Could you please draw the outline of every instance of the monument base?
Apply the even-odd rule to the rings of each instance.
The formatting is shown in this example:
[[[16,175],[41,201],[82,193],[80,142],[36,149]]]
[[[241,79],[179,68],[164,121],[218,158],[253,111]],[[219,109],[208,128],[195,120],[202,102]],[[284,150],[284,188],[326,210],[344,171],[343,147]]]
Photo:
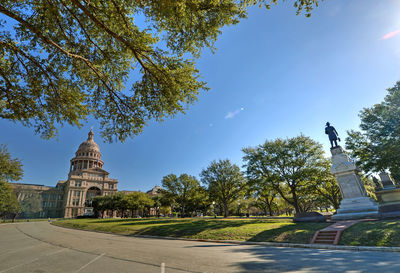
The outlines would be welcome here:
[[[383,189],[375,192],[375,193],[378,198],[379,206],[379,210],[382,218],[400,218],[400,188],[392,187],[389,188],[387,187]]]
[[[355,198],[346,198],[342,200],[340,204],[340,208],[337,210],[337,214],[332,215],[332,220],[348,220],[352,219],[373,218],[379,218],[379,208],[375,201],[374,201],[368,197],[357,197]]]

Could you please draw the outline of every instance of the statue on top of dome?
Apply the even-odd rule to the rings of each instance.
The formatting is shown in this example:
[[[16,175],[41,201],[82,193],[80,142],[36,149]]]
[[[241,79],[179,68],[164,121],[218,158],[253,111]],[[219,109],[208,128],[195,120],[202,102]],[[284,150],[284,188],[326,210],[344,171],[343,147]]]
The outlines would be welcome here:
[[[88,134],[88,140],[93,140],[94,138],[94,134],[92,128],[91,128],[90,132]]]

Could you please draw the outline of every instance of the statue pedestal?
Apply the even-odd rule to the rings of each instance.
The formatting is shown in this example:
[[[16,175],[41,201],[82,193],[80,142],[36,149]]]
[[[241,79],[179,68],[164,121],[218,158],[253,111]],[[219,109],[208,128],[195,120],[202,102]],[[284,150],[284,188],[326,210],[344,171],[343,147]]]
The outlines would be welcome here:
[[[395,188],[388,188],[377,191],[375,193],[378,199],[379,205],[379,210],[382,218],[399,218],[400,216],[400,188],[399,188],[393,187]]]
[[[332,220],[345,220],[350,219],[373,218],[379,218],[379,208],[375,201],[368,197],[364,186],[358,174],[358,170],[354,162],[346,155],[341,147],[338,146],[331,149],[332,157],[332,163],[331,172],[336,178],[343,198],[338,209],[336,214],[332,216]]]

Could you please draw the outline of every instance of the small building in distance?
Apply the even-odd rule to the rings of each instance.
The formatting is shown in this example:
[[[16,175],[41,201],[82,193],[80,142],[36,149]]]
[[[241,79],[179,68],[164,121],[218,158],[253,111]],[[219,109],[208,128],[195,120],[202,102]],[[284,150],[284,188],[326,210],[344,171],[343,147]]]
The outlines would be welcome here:
[[[150,190],[145,193],[147,194],[151,197],[156,195],[160,193],[159,189],[160,190],[163,189],[159,186],[157,185]]]

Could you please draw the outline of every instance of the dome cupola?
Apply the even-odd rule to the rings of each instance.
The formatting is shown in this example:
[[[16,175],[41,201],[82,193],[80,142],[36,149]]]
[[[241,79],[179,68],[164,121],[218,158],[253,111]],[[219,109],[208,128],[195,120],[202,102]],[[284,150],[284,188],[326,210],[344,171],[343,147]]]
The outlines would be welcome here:
[[[88,136],[87,140],[80,144],[80,145],[76,153],[76,155],[77,157],[79,153],[88,153],[99,154],[100,156],[100,150],[98,144],[94,142],[94,134],[92,130],[92,128],[88,134]]]
[[[100,150],[98,144],[94,140],[94,134],[92,128],[88,134],[88,137],[86,141],[82,142],[79,147],[75,154],[75,158],[71,159],[71,163],[70,172],[79,171],[79,170],[97,168],[102,168],[104,163],[101,159],[101,155]]]

